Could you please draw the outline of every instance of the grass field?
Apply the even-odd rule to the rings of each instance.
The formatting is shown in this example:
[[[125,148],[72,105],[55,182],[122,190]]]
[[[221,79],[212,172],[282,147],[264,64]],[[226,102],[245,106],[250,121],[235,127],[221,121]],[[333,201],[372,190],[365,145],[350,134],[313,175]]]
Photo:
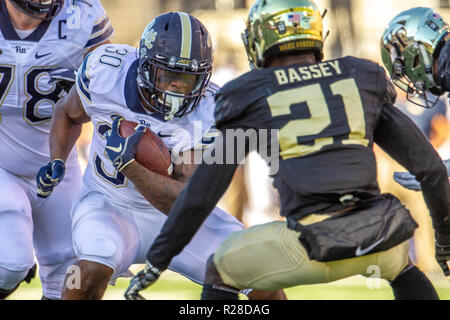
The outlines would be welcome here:
[[[377,280],[368,280],[360,276],[354,277],[328,284],[299,286],[285,290],[289,300],[393,300],[393,295],[389,285],[386,281],[372,282]],[[202,287],[172,272],[168,271],[162,274],[160,279],[155,285],[143,292],[143,294],[147,299],[156,300],[199,300]],[[35,279],[29,284],[22,284],[20,288],[9,298],[12,300],[37,300],[41,298],[41,288],[39,279]],[[442,300],[450,300],[450,281],[440,274],[428,274],[429,278],[431,279],[437,290],[439,295]],[[119,279],[115,286],[109,286],[104,297],[105,300],[122,300],[124,292],[128,285],[130,279]],[[247,299],[244,295],[240,299]]]

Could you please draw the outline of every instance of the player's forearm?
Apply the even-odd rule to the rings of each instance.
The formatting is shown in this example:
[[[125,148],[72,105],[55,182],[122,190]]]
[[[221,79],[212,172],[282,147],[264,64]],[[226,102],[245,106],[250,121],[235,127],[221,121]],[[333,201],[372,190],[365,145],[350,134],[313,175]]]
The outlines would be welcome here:
[[[211,212],[228,187],[238,165],[219,165],[221,164],[209,165],[204,164],[198,167],[189,180],[186,187],[182,191],[170,212],[167,220],[161,230],[160,234],[155,240],[147,255],[147,259],[155,266],[161,270],[163,270],[167,268],[172,258],[180,253],[185,246],[187,245]]]
[[[62,102],[57,104],[53,118],[51,128],[49,140],[51,160],[56,159],[60,159],[66,161],[70,153],[81,133],[82,128],[82,124],[72,121],[67,115],[63,107]]]
[[[147,200],[156,208],[167,215],[181,192],[185,185],[185,182],[178,181],[151,171],[147,169],[135,161],[134,161],[121,171],[129,180],[131,180],[137,189],[144,197]]]
[[[403,166],[414,175],[421,185],[425,202],[429,210],[435,230],[441,233],[450,234],[450,188],[447,175],[447,171],[441,159],[429,142],[416,126],[403,114],[398,109],[391,107],[383,108],[375,134],[375,141],[381,147],[395,160]]]

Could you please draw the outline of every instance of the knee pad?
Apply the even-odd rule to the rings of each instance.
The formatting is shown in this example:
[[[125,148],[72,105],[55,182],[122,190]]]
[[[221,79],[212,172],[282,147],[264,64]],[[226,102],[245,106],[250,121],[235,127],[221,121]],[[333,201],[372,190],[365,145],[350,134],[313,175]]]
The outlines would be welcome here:
[[[76,247],[78,259],[82,260],[83,259],[100,263],[108,266],[114,269],[120,264],[123,255],[117,244],[111,239],[104,237],[100,237],[99,236],[85,239]]]
[[[13,271],[0,267],[0,289],[5,290],[9,290],[13,289],[19,285],[22,281],[25,281],[30,282],[33,277],[34,279],[35,273],[35,268],[34,266],[31,270],[19,271]]]

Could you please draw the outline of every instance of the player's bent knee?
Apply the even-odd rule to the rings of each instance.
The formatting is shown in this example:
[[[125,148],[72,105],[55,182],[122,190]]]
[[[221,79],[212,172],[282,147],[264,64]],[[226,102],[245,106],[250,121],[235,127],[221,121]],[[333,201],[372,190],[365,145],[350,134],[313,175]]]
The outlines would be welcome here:
[[[84,257],[98,257],[101,261],[102,259],[109,260],[115,257],[118,253],[118,248],[116,243],[112,240],[108,238],[104,237],[96,237],[94,238],[84,239],[78,247],[78,255],[81,260]]]
[[[20,271],[13,271],[0,267],[0,289],[5,290],[10,290],[16,287],[26,277],[29,271],[30,270]]]

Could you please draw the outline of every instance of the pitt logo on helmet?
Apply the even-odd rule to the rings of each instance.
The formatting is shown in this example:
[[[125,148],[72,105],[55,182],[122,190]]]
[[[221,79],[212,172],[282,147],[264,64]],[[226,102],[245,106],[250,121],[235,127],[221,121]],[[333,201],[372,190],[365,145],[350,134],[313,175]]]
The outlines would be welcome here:
[[[148,49],[151,49],[158,33],[152,28],[154,23],[153,21],[147,28],[146,28],[142,37],[145,45]]]

